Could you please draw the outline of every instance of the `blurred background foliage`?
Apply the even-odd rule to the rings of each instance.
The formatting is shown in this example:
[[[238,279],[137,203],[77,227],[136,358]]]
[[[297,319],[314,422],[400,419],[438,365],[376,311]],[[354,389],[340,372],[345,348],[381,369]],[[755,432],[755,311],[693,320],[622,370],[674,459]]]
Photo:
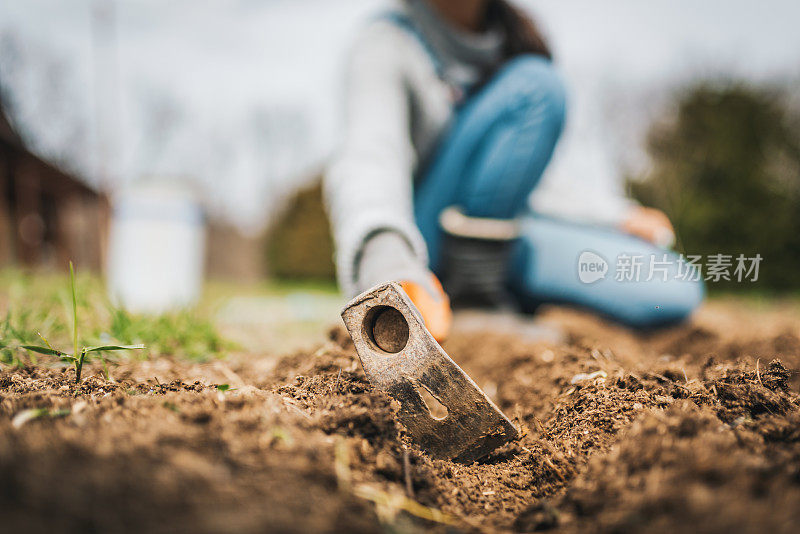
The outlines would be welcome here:
[[[333,257],[334,249],[329,222],[325,210],[321,182],[323,177],[319,176],[307,187],[300,190],[287,202],[287,206],[282,214],[270,228],[266,242],[267,263],[270,275],[281,280],[300,280],[333,281],[335,276]]]
[[[739,84],[716,84],[702,83],[682,91],[675,96],[675,112],[669,119],[653,125],[646,141],[652,167],[646,177],[627,181],[632,195],[642,203],[664,210],[676,226],[679,251],[689,254],[708,255],[720,253],[752,257],[759,253],[762,257],[758,283],[719,282],[709,289],[738,290],[800,290],[800,118],[793,108],[790,91]]]

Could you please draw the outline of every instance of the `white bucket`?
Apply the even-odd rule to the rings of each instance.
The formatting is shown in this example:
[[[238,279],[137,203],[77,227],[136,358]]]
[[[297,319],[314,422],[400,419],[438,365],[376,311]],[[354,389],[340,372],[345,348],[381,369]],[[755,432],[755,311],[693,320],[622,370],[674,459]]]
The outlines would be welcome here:
[[[196,302],[202,291],[205,238],[203,212],[195,198],[188,189],[173,184],[149,184],[128,189],[115,196],[113,204],[108,261],[108,287],[113,302],[133,312],[156,314],[188,306]]]

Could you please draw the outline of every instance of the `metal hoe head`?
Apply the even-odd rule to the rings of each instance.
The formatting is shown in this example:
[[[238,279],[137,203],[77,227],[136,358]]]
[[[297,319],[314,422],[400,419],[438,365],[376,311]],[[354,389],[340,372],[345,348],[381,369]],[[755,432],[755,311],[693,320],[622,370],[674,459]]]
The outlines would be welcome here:
[[[414,305],[398,284],[388,283],[373,288],[353,299],[342,311],[344,323],[354,343],[365,372],[373,386],[385,392],[400,403],[399,418],[414,441],[434,458],[447,458],[465,462],[478,460],[501,445],[517,437],[518,432],[511,422],[474,382],[443,350],[427,330]],[[447,409],[446,417],[435,418],[420,393],[422,387]]]

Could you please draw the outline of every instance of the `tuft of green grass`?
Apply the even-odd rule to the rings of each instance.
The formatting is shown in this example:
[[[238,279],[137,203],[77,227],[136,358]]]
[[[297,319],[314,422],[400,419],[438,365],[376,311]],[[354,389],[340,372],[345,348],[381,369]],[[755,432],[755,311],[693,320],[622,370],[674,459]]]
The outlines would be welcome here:
[[[14,278],[14,283],[9,284],[8,293],[12,302],[21,301],[19,306],[12,306],[10,302],[4,319],[0,323],[0,363],[16,367],[22,367],[26,363],[23,359],[23,355],[27,354],[30,365],[37,365],[38,361],[34,354],[23,350],[21,346],[35,343],[40,339],[38,333],[43,330],[48,331],[59,337],[65,335],[68,329],[58,312],[61,300],[57,294],[51,293],[32,304],[22,296],[27,293],[28,279],[22,276]]]
[[[233,345],[222,338],[210,321],[201,317],[193,310],[186,310],[155,316],[133,314],[123,309],[112,309],[110,327],[103,337],[109,337],[126,344],[140,343],[147,344],[149,357],[168,355],[198,360],[206,360],[213,357],[218,357]]]
[[[12,315],[9,311],[5,319],[0,325],[0,362],[10,366],[19,367],[24,366],[24,362],[20,356],[20,349],[22,345],[33,342],[36,338],[36,332],[23,327],[15,326],[16,321],[12,321]],[[37,358],[31,353],[29,356],[32,365],[37,365]],[[27,323],[27,317],[23,317],[21,323]]]
[[[73,365],[76,371],[76,384],[81,382],[82,368],[88,354],[97,352],[101,359],[104,352],[144,349],[144,345],[140,344],[134,345],[110,345],[84,346],[79,349],[78,334],[77,294],[73,264],[70,261],[70,283],[72,307],[72,330],[73,350],[71,354],[54,348],[39,332],[38,337],[44,342],[46,346],[24,344],[20,347],[26,350],[35,353],[54,356]],[[103,360],[106,376],[108,372]]]
[[[115,307],[109,302],[102,282],[98,277],[76,272],[71,283],[65,286],[62,276],[42,272],[34,273],[12,269],[1,269],[0,274],[0,364],[12,366],[39,365],[36,355],[42,353],[22,348],[26,346],[37,346],[51,356],[59,349],[72,347],[59,353],[75,357],[75,317],[80,316],[80,335],[77,341],[91,348],[112,346],[145,345],[145,349],[129,353],[144,359],[164,356],[202,360],[223,357],[226,351],[235,349],[236,345],[220,336],[210,318],[213,308],[207,305],[156,316],[134,314]],[[84,353],[84,361],[92,357],[99,357],[104,365],[104,372],[108,377],[108,365],[124,355],[124,351],[108,352]],[[44,343],[39,332],[45,333],[48,341]],[[78,360],[82,354],[78,346]]]

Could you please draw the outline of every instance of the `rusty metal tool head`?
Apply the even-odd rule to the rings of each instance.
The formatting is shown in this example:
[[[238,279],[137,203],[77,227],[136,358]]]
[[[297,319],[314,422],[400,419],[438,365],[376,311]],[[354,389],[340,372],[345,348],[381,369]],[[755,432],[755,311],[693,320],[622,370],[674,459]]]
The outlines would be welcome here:
[[[344,323],[354,343],[365,372],[373,386],[385,392],[400,403],[399,417],[414,441],[434,458],[448,458],[464,462],[475,461],[517,436],[518,432],[511,422],[474,382],[444,351],[427,330],[413,303],[397,283],[387,283],[373,288],[354,298],[342,311]],[[435,418],[420,392],[427,392],[447,409],[446,416]]]

